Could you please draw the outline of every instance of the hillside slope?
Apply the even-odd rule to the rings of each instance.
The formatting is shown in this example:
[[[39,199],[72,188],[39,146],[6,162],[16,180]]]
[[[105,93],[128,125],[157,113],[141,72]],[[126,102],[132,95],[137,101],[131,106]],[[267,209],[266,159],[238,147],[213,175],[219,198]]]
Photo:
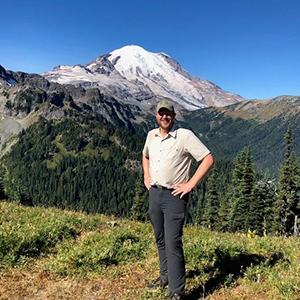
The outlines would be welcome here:
[[[50,120],[63,120],[76,115],[87,115],[96,116],[100,119],[120,128],[128,128],[134,135],[138,133],[145,136],[148,130],[155,127],[156,123],[152,110],[148,109],[144,111],[137,105],[125,104],[108,95],[102,94],[98,88],[85,89],[71,85],[62,85],[48,81],[40,75],[8,71],[1,68],[0,76],[0,157],[7,153],[18,139],[18,133],[34,124],[40,117]],[[276,178],[278,167],[284,159],[284,135],[290,123],[293,128],[293,149],[300,155],[299,109],[300,105],[300,97],[292,96],[281,96],[265,101],[245,101],[224,107],[210,107],[193,111],[177,110],[177,122],[182,126],[191,128],[212,151],[217,159],[233,159],[242,148],[250,145],[254,156],[254,161],[258,169],[263,172],[268,169],[272,176]]]
[[[1,224],[0,231],[1,244],[0,251],[0,300],[30,299],[35,300],[77,300],[85,299],[90,300],[125,299],[129,300],[160,299],[168,299],[167,291],[163,290],[153,293],[146,293],[144,286],[158,275],[157,253],[150,224],[100,215],[90,215],[55,209],[31,208],[0,201],[0,220]],[[196,227],[189,226],[184,228],[184,244],[186,259],[187,278],[186,293],[188,300],[207,299],[222,300],[259,299],[264,300],[282,299],[299,300],[300,275],[299,261],[300,257],[299,251],[300,241],[296,238],[254,237],[250,238],[244,235],[222,234],[213,232]]]
[[[38,121],[40,117],[50,120],[62,120],[71,116],[75,113],[80,114],[85,114],[98,115],[100,119],[105,120],[109,123],[117,126],[132,129],[135,127],[142,128],[147,128],[147,124],[144,123],[145,116],[137,106],[122,104],[112,97],[103,95],[97,88],[92,88],[88,90],[70,85],[62,85],[55,83],[51,83],[39,75],[20,72],[7,71],[0,66],[0,157],[9,150],[14,138],[20,132]]]
[[[236,104],[222,108],[215,108],[211,107],[189,113],[183,117],[187,123],[211,149],[217,158],[229,158],[233,159],[243,147],[250,146],[252,151],[255,164],[258,169],[262,171],[268,169],[273,176],[275,176],[279,166],[285,158],[285,147],[284,136],[289,125],[292,125],[293,135],[293,150],[300,156],[300,97],[290,96],[281,96],[276,98],[265,101],[249,101],[245,103]]]

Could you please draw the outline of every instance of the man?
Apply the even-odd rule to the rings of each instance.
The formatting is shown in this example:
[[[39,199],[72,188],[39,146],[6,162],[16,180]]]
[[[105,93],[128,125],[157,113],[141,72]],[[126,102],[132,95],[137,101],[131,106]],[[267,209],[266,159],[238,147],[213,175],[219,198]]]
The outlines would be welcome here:
[[[203,179],[213,164],[213,157],[210,152],[195,135],[189,130],[175,127],[174,122],[176,116],[173,105],[167,101],[162,101],[158,103],[156,110],[156,117],[159,128],[151,130],[148,134],[143,151],[143,161],[144,183],[149,192],[149,215],[154,231],[155,238],[158,250],[160,269],[160,276],[151,284],[146,287],[147,291],[153,291],[161,287],[165,289],[168,285],[170,300],[179,300],[183,299],[185,284],[185,262],[182,241],[183,228],[188,197],[188,193]],[[199,166],[193,176],[189,180],[189,173],[191,162],[193,158],[200,162]]]

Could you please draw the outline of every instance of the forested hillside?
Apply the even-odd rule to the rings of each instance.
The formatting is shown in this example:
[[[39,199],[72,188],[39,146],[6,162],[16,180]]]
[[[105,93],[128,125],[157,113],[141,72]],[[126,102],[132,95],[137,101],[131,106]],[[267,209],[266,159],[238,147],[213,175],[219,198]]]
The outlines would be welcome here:
[[[223,108],[216,108],[212,107],[192,112],[185,116],[185,120],[190,127],[200,136],[204,143],[208,144],[215,155],[220,158],[233,160],[240,151],[247,146],[251,147],[254,162],[257,169],[263,173],[268,170],[272,178],[277,178],[278,174],[278,168],[285,158],[285,150],[284,135],[289,125],[293,127],[294,134],[293,139],[292,150],[296,152],[299,157],[300,153],[300,97],[282,96],[266,101],[249,101],[245,103],[233,105]]]
[[[28,129],[20,134],[19,141],[12,150],[3,160],[5,175],[3,180],[6,194],[9,198],[28,205],[38,205],[55,206],[90,212],[104,212],[108,214],[113,214],[127,216],[131,207],[136,187],[136,181],[140,174],[141,168],[140,164],[141,156],[142,138],[123,128],[115,127],[100,117],[90,114],[74,114],[74,116],[56,121],[48,121],[42,118]]]
[[[26,205],[56,206],[65,209],[135,218],[139,220],[147,220],[147,192],[143,183],[141,168],[141,153],[147,131],[157,126],[152,111],[144,111],[138,106],[121,103],[108,94],[104,94],[97,88],[84,89],[70,85],[62,85],[50,82],[38,75],[19,72],[7,72],[3,69],[0,75],[1,84],[0,93],[0,155],[1,159],[0,178],[0,192],[2,196]],[[298,155],[300,155],[300,97],[282,96],[266,101],[248,101],[222,108],[211,107],[194,111],[177,111],[177,123],[194,131],[213,153],[216,162],[214,167],[203,182],[191,192],[187,214],[187,222],[202,225],[218,231],[245,232],[250,231],[261,235],[271,233],[289,235],[299,233],[299,198],[300,192]],[[195,162],[192,166],[192,173],[197,166]]]
[[[143,220],[147,220],[147,191],[143,184],[141,164],[141,153],[145,137],[125,128],[116,127],[96,114],[73,113],[67,118],[59,120],[47,120],[42,118],[26,130],[20,133],[19,141],[2,160],[1,183],[3,187],[2,193],[10,199],[26,205],[34,206],[39,205],[56,207],[91,213],[102,213]],[[199,224],[217,231],[244,232],[253,232],[260,235],[271,233],[289,235],[298,233],[300,174],[296,153],[291,151],[293,138],[291,126],[283,137],[286,151],[284,161],[278,171],[279,180],[274,180],[268,173],[262,174],[254,165],[251,147],[244,147],[232,161],[219,159],[216,155],[216,163],[206,179],[191,192],[187,214],[187,223]],[[192,172],[197,166],[194,162]]]
[[[3,193],[10,199],[30,206],[34,205],[54,206],[65,209],[70,209],[92,213],[102,213],[127,217],[135,217],[141,220],[147,219],[147,191],[143,183],[143,177],[141,163],[142,149],[146,135],[141,135],[125,128],[115,126],[97,114],[84,114],[69,111],[70,116],[59,120],[48,120],[41,118],[26,130],[21,132],[17,143],[12,149],[2,160],[2,174],[1,179],[4,189]],[[206,179],[191,194],[188,208],[187,223],[200,223],[202,219],[203,209],[205,203]],[[222,179],[218,183],[218,190],[225,192],[230,182],[232,164],[228,161],[218,161],[216,167]],[[196,165],[192,164],[193,172]]]

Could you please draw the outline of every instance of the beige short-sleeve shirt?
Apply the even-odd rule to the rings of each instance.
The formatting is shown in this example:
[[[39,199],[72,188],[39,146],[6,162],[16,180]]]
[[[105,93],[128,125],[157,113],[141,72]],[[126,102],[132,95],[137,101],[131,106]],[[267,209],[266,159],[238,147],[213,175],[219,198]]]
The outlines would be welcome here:
[[[143,151],[144,156],[149,159],[149,168],[151,185],[161,185],[165,187],[170,188],[173,184],[177,184],[187,182],[189,178],[190,167],[193,157],[196,161],[200,161],[211,152],[206,147],[193,132],[187,129],[180,128],[170,131],[166,137],[162,138],[158,128],[150,131],[147,136]]]

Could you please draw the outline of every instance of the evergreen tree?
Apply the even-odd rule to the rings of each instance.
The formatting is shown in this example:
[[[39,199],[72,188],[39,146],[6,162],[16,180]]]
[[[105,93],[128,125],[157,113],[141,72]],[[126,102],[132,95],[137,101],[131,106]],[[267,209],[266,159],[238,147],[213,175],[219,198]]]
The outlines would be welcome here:
[[[144,185],[143,177],[144,176],[140,175],[135,188],[135,195],[133,200],[133,204],[131,208],[131,215],[132,219],[139,221],[143,221],[147,220],[147,204],[148,202],[147,191]]]
[[[261,204],[258,209],[261,210],[262,214],[259,218],[259,225],[257,229],[259,234],[263,234],[265,235],[272,232],[272,226],[274,215],[272,208],[273,207],[276,196],[277,187],[274,181],[270,179],[269,174],[266,172],[263,178],[257,182],[255,194],[260,204]],[[261,221],[263,225],[261,228]]]
[[[223,232],[227,231],[229,230],[230,216],[230,197],[228,192],[227,192],[220,195],[220,199],[219,216],[219,230]]]
[[[206,203],[205,205],[203,218],[202,225],[209,228],[213,230],[217,230],[221,228],[221,226],[219,216],[220,200],[218,186],[218,180],[219,178],[218,173],[215,167],[212,170],[211,174],[208,178],[207,182]]]
[[[252,160],[252,156],[251,151],[249,147],[245,148],[239,153],[234,162],[234,167],[232,175],[231,198],[230,225],[230,230],[234,232],[239,231],[245,232],[250,229],[253,222],[254,216],[250,214],[254,213],[254,205],[255,197],[254,192],[255,172]]]
[[[5,170],[3,166],[0,166],[0,200],[2,200],[6,198],[5,192],[4,191],[4,181],[3,183],[4,178]]]
[[[206,191],[206,182],[203,182],[190,192],[187,213],[188,217],[186,218],[188,223],[189,221],[194,224],[198,224],[198,225],[202,224],[204,213],[204,209],[206,205],[206,201],[205,197]]]
[[[299,193],[300,189],[299,170],[299,166],[295,152],[291,152],[292,138],[292,129],[290,125],[285,135],[286,151],[286,158],[284,162],[281,166],[279,170],[278,195],[274,207],[275,215],[274,230],[281,234],[286,235],[291,235],[294,230],[295,220],[297,220],[298,214],[300,196]]]
[[[189,224],[196,224],[200,225],[202,223],[204,211],[204,208],[206,204],[206,194],[207,176],[203,181],[194,188],[189,194],[189,199],[187,207],[186,216],[186,223]],[[198,167],[198,164],[194,159],[191,165],[191,174],[195,174],[194,173]]]
[[[228,225],[230,205],[229,202],[228,190],[231,180],[231,175],[233,167],[233,162],[226,160],[217,160],[207,180],[205,185],[203,185],[203,190],[206,193],[202,193],[196,206],[197,207],[196,211],[197,223],[211,228],[215,230],[224,231],[228,231]],[[203,184],[206,182],[204,180]]]
[[[42,118],[27,129],[20,133],[18,142],[1,160],[5,168],[5,173],[3,179],[4,190],[9,198],[27,205],[34,205],[57,206],[61,208],[72,209],[94,213],[101,213],[114,214],[120,216],[129,216],[134,196],[133,187],[136,182],[138,171],[138,162],[136,157],[140,157],[142,145],[142,139],[129,133],[126,129],[119,130],[115,126],[101,122],[91,114],[87,115],[80,115],[59,120],[47,120]],[[129,150],[127,144],[134,145],[134,151]],[[133,161],[132,166],[126,164],[126,160]],[[96,143],[95,140],[101,140],[101,143]],[[123,135],[122,139],[117,135]]]

